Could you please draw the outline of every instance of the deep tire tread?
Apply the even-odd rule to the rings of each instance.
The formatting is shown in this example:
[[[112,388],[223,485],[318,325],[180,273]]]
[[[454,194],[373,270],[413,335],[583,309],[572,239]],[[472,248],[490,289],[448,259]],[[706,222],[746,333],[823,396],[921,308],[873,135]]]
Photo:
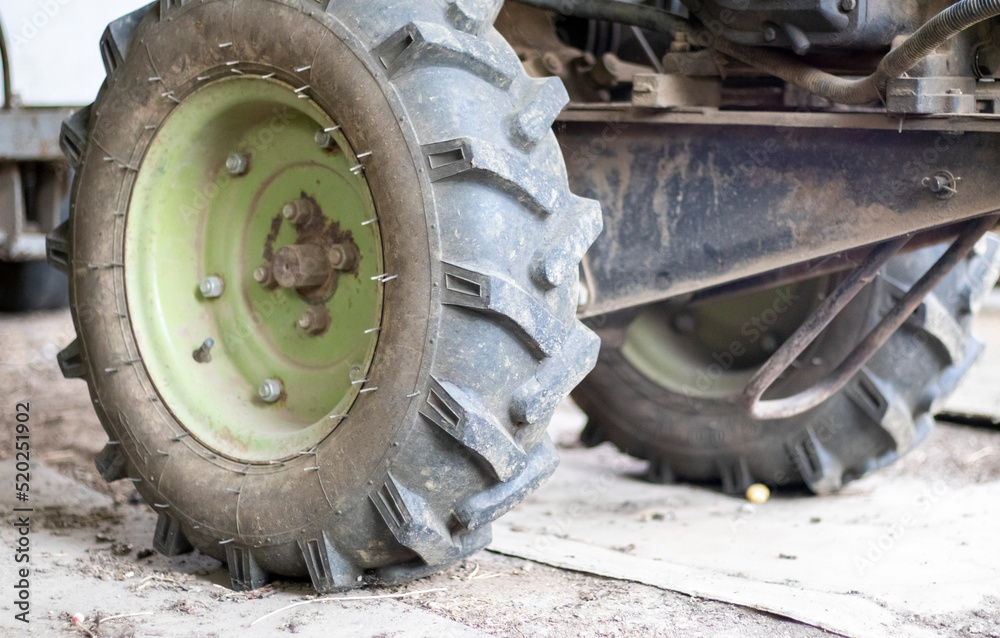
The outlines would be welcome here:
[[[373,75],[399,86],[413,78],[469,82],[470,106],[478,100],[493,107],[498,92],[505,92],[511,107],[491,136],[477,129],[422,142],[424,170],[435,188],[450,189],[452,180],[463,180],[493,190],[526,209],[516,220],[519,229],[528,228],[530,253],[518,264],[495,264],[485,260],[451,257],[446,243],[439,266],[444,279],[436,282],[444,315],[479,322],[492,335],[501,334],[534,368],[516,371],[524,380],[498,397],[446,366],[429,366],[427,383],[412,395],[418,417],[404,435],[433,449],[438,445],[447,458],[426,458],[427,467],[460,468],[464,480],[455,483],[464,493],[450,502],[427,484],[389,462],[376,473],[353,513],[369,517],[378,530],[371,542],[382,554],[391,553],[395,561],[372,567],[369,557],[339,546],[335,521],[330,528],[293,531],[283,545],[244,533],[228,539],[214,529],[160,510],[154,546],[169,556],[192,545],[227,561],[234,590],[249,590],[265,585],[272,576],[264,565],[277,572],[307,572],[317,592],[339,591],[364,584],[401,582],[424,575],[485,546],[490,540],[489,523],[518,503],[554,471],[558,458],[543,429],[555,405],[595,363],[598,338],[575,320],[575,272],[582,254],[600,231],[600,206],[570,194],[557,143],[549,130],[566,92],[555,80],[530,81],[517,58],[492,27],[502,3],[498,0],[456,0],[443,3],[405,2],[389,8],[363,8],[363,3],[300,0],[305,15],[328,26],[352,12],[347,29],[357,40],[358,56],[371,55]],[[130,21],[149,7],[110,25],[103,40],[110,86],[128,56],[135,25]],[[88,107],[64,125],[64,147],[74,162],[83,162],[91,136],[86,129],[92,114]],[[178,0],[160,0],[158,16],[162,22],[190,19],[188,12],[210,4]],[[86,377],[87,369],[83,347],[76,342],[59,357],[66,376]],[[412,121],[430,121],[442,106],[401,100]],[[127,473],[121,450],[107,451],[105,478],[122,478]],[[74,258],[67,231],[53,236],[53,255]],[[242,485],[244,470],[233,467],[235,485]],[[533,167],[544,160],[552,175]],[[164,460],[151,455],[149,464]]]
[[[618,351],[607,344],[594,374],[588,378],[575,396],[591,418],[580,440],[586,445],[600,444],[605,438],[627,453],[669,464],[679,478],[699,481],[718,480],[727,493],[739,494],[751,480],[777,487],[802,483],[819,495],[835,492],[848,482],[896,461],[926,438],[933,423],[933,413],[981,353],[982,344],[970,334],[971,317],[1000,274],[1000,239],[989,234],[968,259],[943,280],[908,321],[841,392],[810,413],[792,419],[763,423],[750,422],[740,413],[713,405],[708,416],[682,411],[692,399],[656,386],[628,364]],[[940,255],[945,247],[933,247],[894,258],[873,285],[872,299],[865,318],[869,330]],[[616,391],[624,382],[640,389],[618,403]],[[723,434],[717,441],[711,437],[713,430]]]

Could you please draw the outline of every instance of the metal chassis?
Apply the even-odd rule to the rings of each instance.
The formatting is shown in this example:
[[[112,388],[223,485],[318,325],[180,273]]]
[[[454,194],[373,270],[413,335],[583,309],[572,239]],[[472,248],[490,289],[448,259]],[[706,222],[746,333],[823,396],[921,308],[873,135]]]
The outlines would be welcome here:
[[[0,110],[0,261],[21,261],[45,259],[45,235],[59,224],[68,187],[68,169],[59,144],[60,129],[63,121],[73,112],[69,109],[59,108],[14,108]],[[26,163],[37,164],[37,182],[33,188],[35,219],[29,222],[22,167]]]
[[[565,111],[556,126],[575,193],[600,200],[604,208],[605,230],[585,258],[583,272],[588,294],[579,316],[595,317],[763,275],[774,281],[782,270],[792,268],[797,279],[856,264],[877,243],[909,234],[916,245],[953,236],[949,225],[1000,210],[1000,183],[995,172],[1000,163],[1000,118],[991,115],[902,119],[872,112],[746,112],[711,109],[651,110],[622,105],[592,107],[580,104]],[[932,191],[936,175],[954,175],[958,192]]]

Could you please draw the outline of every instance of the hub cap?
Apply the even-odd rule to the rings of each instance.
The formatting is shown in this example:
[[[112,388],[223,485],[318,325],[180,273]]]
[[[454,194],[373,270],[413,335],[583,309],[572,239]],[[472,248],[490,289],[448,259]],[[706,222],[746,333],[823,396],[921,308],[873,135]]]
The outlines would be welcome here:
[[[675,393],[707,399],[734,399],[739,396],[753,375],[808,317],[818,304],[828,286],[828,278],[819,278],[772,290],[766,290],[729,299],[686,305],[663,303],[645,309],[628,328],[622,354],[629,363],[653,382]]]

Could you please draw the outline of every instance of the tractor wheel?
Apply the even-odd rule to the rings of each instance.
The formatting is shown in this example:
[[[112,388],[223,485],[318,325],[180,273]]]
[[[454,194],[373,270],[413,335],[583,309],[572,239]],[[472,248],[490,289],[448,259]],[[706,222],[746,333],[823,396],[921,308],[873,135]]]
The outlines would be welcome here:
[[[100,44],[109,76],[95,103],[65,123],[62,145],[77,167],[71,220],[49,237],[49,260],[68,270],[77,340],[58,357],[65,377],[85,379],[110,440],[96,462],[105,480],[131,480],[158,515],[153,546],[167,556],[197,549],[228,564],[234,589],[258,588],[274,575],[310,578],[318,592],[408,580],[448,565],[490,542],[490,522],[514,506],[554,471],[557,460],[545,428],[557,404],[597,361],[598,338],[576,320],[579,260],[602,227],[599,205],[570,194],[563,159],[550,128],[568,97],[558,80],[532,80],[492,25],[501,1],[206,0],[198,2],[157,2],[110,25]]]
[[[942,282],[908,322],[855,377],[843,391],[799,417],[770,421],[752,421],[739,406],[739,397],[752,376],[782,342],[790,336],[836,282],[836,277],[817,279],[773,290],[697,304],[660,304],[646,308],[616,338],[605,339],[597,367],[572,395],[590,417],[581,439],[589,446],[609,440],[627,453],[650,461],[649,478],[655,481],[720,482],[726,493],[741,494],[754,482],[774,487],[805,485],[818,494],[836,491],[845,483],[892,462],[918,444],[932,428],[935,408],[950,392],[982,351],[982,344],[970,335],[971,318],[1000,272],[1000,241],[990,234],[978,244],[974,253]],[[907,289],[918,280],[945,250],[936,246],[892,259],[873,283],[852,302],[766,396],[769,400],[791,395],[813,385],[835,367]]]

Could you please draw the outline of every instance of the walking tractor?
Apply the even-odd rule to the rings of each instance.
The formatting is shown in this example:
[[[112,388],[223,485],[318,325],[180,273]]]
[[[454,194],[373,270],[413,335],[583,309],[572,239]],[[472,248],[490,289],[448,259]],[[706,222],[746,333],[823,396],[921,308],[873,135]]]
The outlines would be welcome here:
[[[131,481],[158,516],[153,546],[167,556],[197,550],[227,563],[235,589],[254,589],[275,577],[308,577],[320,592],[419,578],[478,550],[490,542],[490,525],[552,474],[558,458],[545,428],[570,392],[589,417],[583,444],[609,443],[648,462],[650,480],[714,482],[733,495],[801,485],[822,495],[900,458],[927,435],[935,411],[983,348],[970,333],[970,320],[998,277],[1000,129],[1000,0],[656,0],[160,0],[109,24],[99,44],[108,77],[94,103],[65,120],[59,141],[74,170],[69,220],[48,234],[47,260],[68,274],[76,340],[58,356],[65,377],[84,379],[109,439],[96,464],[107,481]]]

